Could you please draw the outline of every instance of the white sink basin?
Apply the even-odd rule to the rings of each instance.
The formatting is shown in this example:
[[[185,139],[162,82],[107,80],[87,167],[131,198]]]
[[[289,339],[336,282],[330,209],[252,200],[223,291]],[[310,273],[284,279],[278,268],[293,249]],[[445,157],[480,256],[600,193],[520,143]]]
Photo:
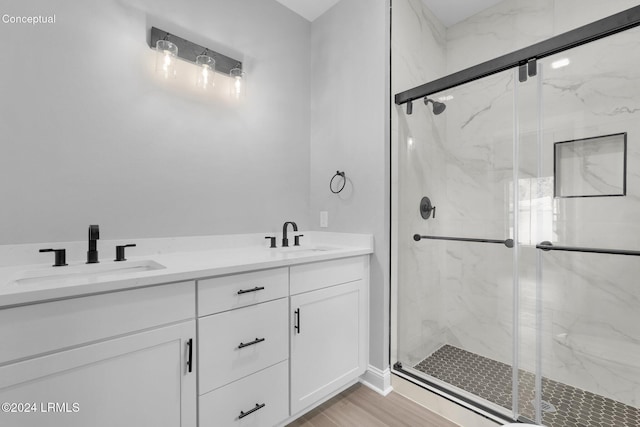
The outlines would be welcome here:
[[[48,267],[25,271],[20,273],[15,277],[14,282],[20,285],[56,282],[92,282],[118,278],[130,274],[161,269],[166,267],[152,260],[139,260],[137,261],[108,262],[93,264],[83,264],[71,266],[53,267]]]
[[[323,252],[340,249],[339,247],[321,246],[312,247],[296,246],[291,247],[282,247],[277,249],[278,252],[285,253],[290,253],[294,254],[303,253],[312,253]]]

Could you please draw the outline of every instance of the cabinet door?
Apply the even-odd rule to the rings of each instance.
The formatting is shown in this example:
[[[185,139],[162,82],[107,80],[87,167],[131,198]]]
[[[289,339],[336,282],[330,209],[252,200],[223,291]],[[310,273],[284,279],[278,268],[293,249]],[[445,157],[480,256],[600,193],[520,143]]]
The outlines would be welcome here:
[[[191,339],[195,338],[195,320],[175,325],[106,341],[0,367],[0,402],[9,402],[17,412],[5,412],[6,404],[0,414],[0,425],[18,427],[38,426],[61,427],[163,426],[170,427],[196,427],[196,372],[188,369],[189,354],[195,358],[196,349],[189,349]],[[191,359],[191,366],[195,367],[195,361]]]
[[[301,294],[291,297],[291,354],[290,358],[291,370],[291,411],[293,415],[355,379],[366,370],[368,333],[367,326],[366,289],[362,280],[352,282]]]

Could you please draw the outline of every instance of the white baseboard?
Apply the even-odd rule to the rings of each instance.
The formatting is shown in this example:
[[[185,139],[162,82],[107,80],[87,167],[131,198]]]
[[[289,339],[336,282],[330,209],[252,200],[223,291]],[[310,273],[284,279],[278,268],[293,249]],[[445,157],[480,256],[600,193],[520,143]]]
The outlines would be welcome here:
[[[388,395],[393,389],[391,385],[391,372],[389,366],[383,371],[369,364],[367,371],[360,377],[360,383],[375,391],[382,396]]]

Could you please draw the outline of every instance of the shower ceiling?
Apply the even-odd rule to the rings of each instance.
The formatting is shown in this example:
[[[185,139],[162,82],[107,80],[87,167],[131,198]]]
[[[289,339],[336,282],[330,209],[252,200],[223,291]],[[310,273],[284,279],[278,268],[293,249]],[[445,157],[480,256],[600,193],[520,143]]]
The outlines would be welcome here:
[[[441,21],[444,25],[448,27],[500,2],[501,0],[422,0],[427,6]],[[335,5],[340,0],[276,0],[280,3],[311,22]]]

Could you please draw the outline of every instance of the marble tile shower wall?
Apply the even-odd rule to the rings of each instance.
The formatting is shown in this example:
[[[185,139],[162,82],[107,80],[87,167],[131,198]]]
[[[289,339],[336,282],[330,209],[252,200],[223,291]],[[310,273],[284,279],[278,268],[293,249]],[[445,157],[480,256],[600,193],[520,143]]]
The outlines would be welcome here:
[[[397,198],[392,204],[397,211],[392,217],[398,249],[397,258],[397,268],[398,282],[404,284],[398,288],[398,311],[397,348],[399,360],[416,363],[446,342],[444,335],[446,328],[440,323],[444,288],[440,285],[443,253],[434,247],[413,245],[411,237],[421,224],[416,216],[418,199],[431,185],[425,179],[430,170],[422,166],[429,159],[437,159],[441,154],[437,145],[427,143],[431,135],[432,122],[425,120],[415,120],[409,125],[410,116],[406,116],[398,106],[396,114],[392,114],[392,158],[399,159],[398,167],[392,169],[392,178],[401,191],[392,191],[392,197]],[[445,72],[445,29],[420,0],[393,0],[392,68],[393,72],[392,92],[398,92],[437,78]],[[415,116],[427,118],[423,105],[415,104]],[[446,135],[436,135],[443,141]]]
[[[553,177],[553,142],[627,132],[627,193],[625,197],[553,198],[552,186],[540,185],[525,204],[533,207],[540,221],[537,240],[552,240],[558,244],[591,247],[640,249],[640,156],[640,58],[630,53],[640,49],[640,29],[636,28],[548,58],[544,62],[542,81],[542,130],[540,156],[521,156],[520,180],[537,175],[533,159],[540,157],[540,176]],[[636,359],[640,351],[640,289],[637,285],[640,269],[637,257],[567,253],[542,254],[542,356],[543,376],[606,396],[635,407],[640,406],[640,367]],[[533,314],[535,273],[521,271],[522,316]],[[548,64],[562,57],[570,58],[571,66],[553,70]],[[523,250],[520,266],[533,265],[536,254]],[[523,320],[523,336],[531,335],[533,327]],[[597,177],[587,163],[584,167],[585,178]]]
[[[637,0],[611,0],[607,1],[595,0],[506,0],[446,29],[446,75],[511,52],[605,17],[638,5]]]
[[[501,238],[509,237],[515,205],[518,212],[521,248],[518,266],[521,292],[520,366],[531,371],[535,368],[536,314],[535,250],[531,245],[541,238],[568,245],[640,249],[640,226],[635,220],[640,214],[640,67],[628,52],[638,51],[640,33],[635,30],[572,51],[572,66],[554,71],[547,66],[554,58],[543,61],[542,152],[536,144],[537,106],[527,98],[537,97],[535,80],[518,89],[518,105],[514,105],[514,74],[508,71],[434,96],[453,96],[445,113],[435,117],[420,102],[409,117],[399,108],[393,118],[397,197],[398,281],[398,360],[413,364],[445,343],[506,363],[512,363],[512,251],[501,246],[431,241],[414,243],[409,237],[415,233]],[[543,253],[542,322],[542,375],[631,405],[640,406],[640,368],[634,358],[640,351],[640,291],[633,279],[640,276],[637,258],[567,253]],[[394,0],[393,5],[392,69],[394,93],[420,84],[636,5],[627,1],[601,2],[566,0],[532,2],[506,1],[444,31],[435,18],[416,0]],[[628,132],[627,197],[579,199],[553,199],[553,142],[607,134]],[[520,125],[519,201],[512,200],[513,172],[512,150],[515,107]],[[427,194],[437,207],[437,219],[422,220],[418,212],[418,201]]]

